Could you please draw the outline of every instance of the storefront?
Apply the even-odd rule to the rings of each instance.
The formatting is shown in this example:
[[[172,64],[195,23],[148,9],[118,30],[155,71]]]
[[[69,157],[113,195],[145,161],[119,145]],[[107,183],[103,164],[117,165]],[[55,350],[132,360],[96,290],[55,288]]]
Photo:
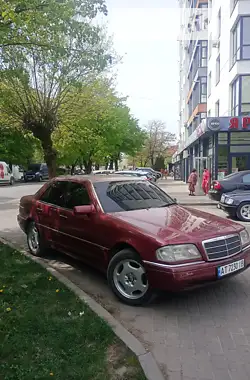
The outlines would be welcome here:
[[[250,117],[219,117],[217,118],[208,118],[202,122],[179,150],[173,158],[174,165],[179,168],[181,180],[186,181],[192,169],[196,168],[199,176],[201,176],[205,166],[210,170],[213,179],[217,179],[222,178],[226,175],[236,171],[240,171],[250,169]]]

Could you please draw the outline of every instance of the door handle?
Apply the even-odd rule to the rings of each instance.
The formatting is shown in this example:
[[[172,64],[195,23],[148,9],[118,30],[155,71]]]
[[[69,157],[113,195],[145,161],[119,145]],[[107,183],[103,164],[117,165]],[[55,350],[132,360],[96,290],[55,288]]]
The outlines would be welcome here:
[[[62,214],[58,215],[61,217],[59,218],[67,219],[68,217],[66,215]]]
[[[37,208],[36,209],[37,213],[42,213],[43,211],[43,209],[39,207]]]

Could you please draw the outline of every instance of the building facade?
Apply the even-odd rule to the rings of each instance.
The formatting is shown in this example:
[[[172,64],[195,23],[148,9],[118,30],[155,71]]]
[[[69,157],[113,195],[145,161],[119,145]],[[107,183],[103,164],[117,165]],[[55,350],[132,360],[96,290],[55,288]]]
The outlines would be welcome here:
[[[250,0],[179,0],[181,24],[179,40],[180,48],[180,79],[179,86],[180,90],[179,109],[179,143],[178,150],[173,157],[173,161],[175,169],[175,179],[187,181],[188,176],[193,168],[197,169],[200,177],[205,166],[211,171],[213,179],[217,179],[238,170],[250,169]]]

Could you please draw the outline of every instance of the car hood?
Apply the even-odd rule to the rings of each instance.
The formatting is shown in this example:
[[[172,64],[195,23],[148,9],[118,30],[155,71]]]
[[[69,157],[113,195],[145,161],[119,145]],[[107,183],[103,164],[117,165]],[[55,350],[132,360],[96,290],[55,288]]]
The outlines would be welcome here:
[[[238,190],[238,191],[231,192],[224,194],[228,197],[239,198],[245,197],[243,198],[249,198],[250,201],[250,191]]]
[[[238,224],[214,215],[193,209],[176,205],[172,205],[164,208],[156,208],[116,213],[114,216],[124,222],[128,223],[148,235],[166,243],[179,243],[191,241],[200,241],[211,238],[228,234],[231,234],[242,230],[242,226]]]

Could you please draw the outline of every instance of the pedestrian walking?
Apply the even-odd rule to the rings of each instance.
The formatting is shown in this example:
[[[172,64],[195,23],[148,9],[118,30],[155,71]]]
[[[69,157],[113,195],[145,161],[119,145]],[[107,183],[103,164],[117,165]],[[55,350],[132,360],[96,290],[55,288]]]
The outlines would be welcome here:
[[[195,196],[195,187],[197,183],[197,173],[196,169],[193,169],[188,179],[188,184],[189,196]]]
[[[207,195],[209,190],[210,182],[210,173],[208,169],[206,168],[204,168],[202,180],[202,188],[205,195]]]

